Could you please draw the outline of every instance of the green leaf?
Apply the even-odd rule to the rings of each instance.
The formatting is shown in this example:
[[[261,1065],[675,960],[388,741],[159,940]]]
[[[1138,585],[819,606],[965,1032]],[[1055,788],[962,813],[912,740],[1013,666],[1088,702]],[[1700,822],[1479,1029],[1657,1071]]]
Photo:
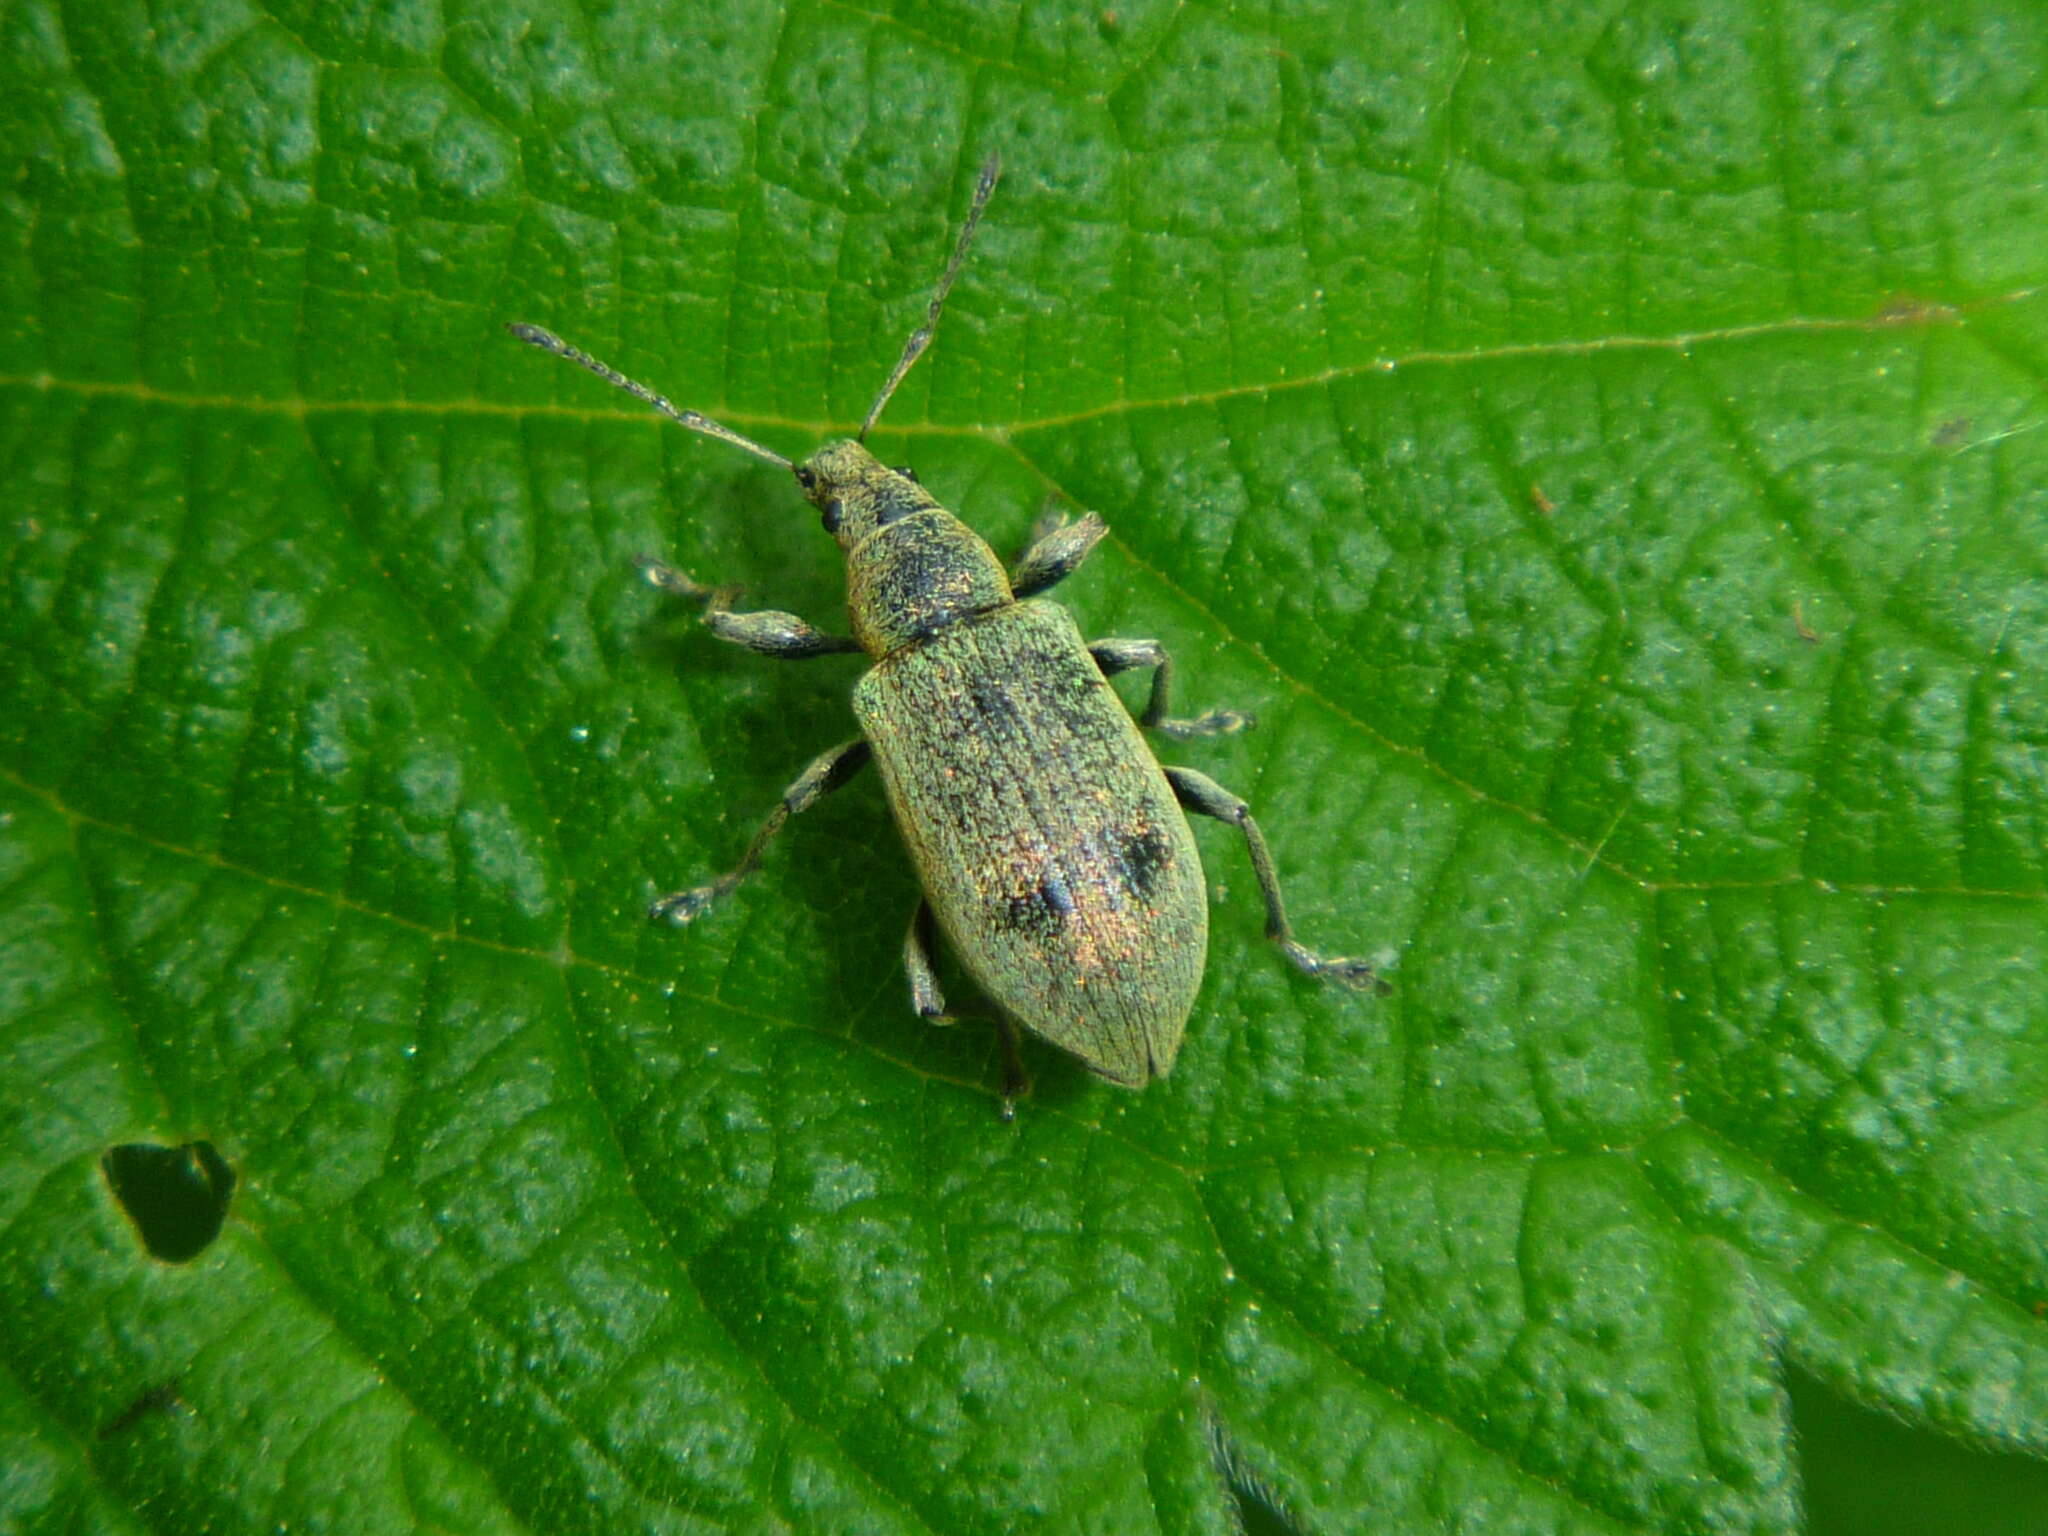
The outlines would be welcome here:
[[[0,567],[0,1530],[1231,1530],[1239,1503],[1294,1531],[1790,1532],[1801,1518],[1782,1368],[1971,1442],[2048,1455],[2048,332],[2048,34],[2032,6],[1651,0],[1574,7],[838,6],[367,6],[19,2],[0,11],[0,461],[10,513]],[[837,560],[783,475],[685,432],[502,334],[531,319],[784,451],[850,430],[917,317],[989,148],[1006,172],[944,326],[876,440],[1007,550],[1051,495],[1104,513],[1113,537],[1061,592],[1090,631],[1164,639],[1184,706],[1256,709],[1252,736],[1171,750],[1253,801],[1310,943],[1394,957],[1390,997],[1327,993],[1278,961],[1235,833],[1198,828],[1216,899],[1208,977],[1173,1078],[1134,1096],[1033,1045],[1036,1093],[1002,1126],[990,1034],[916,1023],[896,963],[916,891],[872,781],[802,816],[739,895],[684,934],[645,922],[648,897],[724,869],[800,765],[847,734],[850,661],[780,669],[719,645],[634,576],[642,552],[829,623]],[[232,1176],[226,1224],[188,1263],[153,1259],[103,1159],[153,1145]]]

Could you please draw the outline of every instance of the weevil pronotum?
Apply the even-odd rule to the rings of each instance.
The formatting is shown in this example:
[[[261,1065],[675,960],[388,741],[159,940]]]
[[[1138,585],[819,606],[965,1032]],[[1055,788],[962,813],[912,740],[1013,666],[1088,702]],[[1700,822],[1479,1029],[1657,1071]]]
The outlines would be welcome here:
[[[698,603],[717,637],[787,660],[864,651],[874,662],[852,693],[861,735],[819,755],[785,791],[732,871],[709,883],[659,898],[650,915],[685,925],[748,877],[780,827],[875,760],[924,890],[903,947],[914,1009],[936,1023],[949,1018],[931,959],[936,928],[995,1005],[1006,1062],[1005,1113],[1024,1084],[1013,1026],[1018,1025],[1071,1052],[1100,1077],[1134,1089],[1171,1070],[1205,966],[1208,900],[1185,810],[1220,819],[1242,831],[1264,900],[1267,934],[1301,972],[1364,988],[1377,982],[1369,962],[1319,956],[1293,937],[1269,849],[1246,803],[1194,769],[1159,765],[1137,727],[1179,739],[1224,734],[1248,725],[1248,717],[1220,709],[1189,720],[1170,716],[1171,660],[1156,639],[1085,640],[1064,607],[1038,597],[1077,568],[1107,531],[1099,515],[1041,531],[1013,568],[921,486],[912,469],[883,467],[862,444],[895,390],[928,345],[999,175],[995,155],[983,165],[965,221],[929,305],[853,439],[829,442],[795,463],[696,412],[686,410],[537,326],[512,324],[513,336],[580,365],[676,422],[788,470],[844,553],[852,636],[825,634],[790,612],[732,610],[733,589],[708,587],[651,557],[638,562],[652,585]],[[1149,702],[1134,723],[1106,679],[1129,669],[1151,669]]]

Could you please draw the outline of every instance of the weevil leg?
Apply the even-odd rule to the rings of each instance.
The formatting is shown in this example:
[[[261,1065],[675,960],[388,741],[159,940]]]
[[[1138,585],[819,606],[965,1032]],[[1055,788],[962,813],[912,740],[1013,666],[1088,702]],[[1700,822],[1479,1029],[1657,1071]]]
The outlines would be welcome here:
[[[913,1008],[926,1023],[950,1024],[958,1021],[947,1013],[944,996],[938,980],[932,958],[934,943],[934,920],[928,901],[921,899],[913,915],[904,943],[904,963],[909,982]]]
[[[708,884],[663,896],[650,905],[649,917],[684,925],[692,921],[733,890],[758,867],[765,846],[792,816],[802,813],[827,794],[843,785],[868,762],[872,751],[865,738],[857,738],[819,755],[783,793],[776,807],[769,813],[734,869]]]
[[[997,1015],[994,1021],[1005,1065],[1004,1083],[998,1113],[1004,1123],[1014,1121],[1017,1099],[1029,1093],[1031,1085],[1023,1067],[1016,1028],[1007,1017]]]
[[[904,961],[914,1010],[928,1023],[946,1026],[960,1021],[960,1016],[948,1013],[932,959],[936,938],[936,923],[928,901],[921,899],[907,931],[904,948]],[[1030,1082],[1023,1069],[1015,1028],[1007,1018],[998,1015],[993,1018],[1006,1065],[999,1115],[1005,1123],[1015,1118],[1015,1099],[1029,1092]]]
[[[1090,511],[1077,522],[1066,523],[1064,518],[1041,518],[1033,531],[1033,542],[1020,558],[1010,577],[1014,596],[1021,600],[1049,589],[1077,569],[1106,534],[1106,525],[1099,515]]]
[[[1287,918],[1275,866],[1269,849],[1247,803],[1196,770],[1166,765],[1163,770],[1183,808],[1234,825],[1243,833],[1266,908],[1266,934],[1298,969],[1311,976],[1338,981],[1348,986],[1385,992],[1392,990],[1368,961],[1356,958],[1320,956],[1297,941]]]
[[[825,633],[794,614],[778,611],[734,612],[730,606],[741,590],[736,587],[712,588],[699,583],[678,568],[643,555],[634,562],[649,584],[664,592],[703,605],[703,621],[717,637],[767,656],[792,660],[860,651],[861,647],[854,638]]]
[[[1249,728],[1256,723],[1252,715],[1228,710],[1212,710],[1194,719],[1169,717],[1172,670],[1171,656],[1157,640],[1111,638],[1090,643],[1089,650],[1105,677],[1136,668],[1153,668],[1151,689],[1147,707],[1139,717],[1139,725],[1178,739],[1229,734]]]

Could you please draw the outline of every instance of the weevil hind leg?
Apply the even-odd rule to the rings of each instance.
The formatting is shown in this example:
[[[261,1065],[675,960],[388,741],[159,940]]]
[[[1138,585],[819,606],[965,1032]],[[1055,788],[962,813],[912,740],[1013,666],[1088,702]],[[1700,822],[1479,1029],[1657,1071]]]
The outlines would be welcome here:
[[[904,964],[909,983],[913,1010],[926,1022],[937,1025],[949,1025],[960,1021],[947,1011],[945,1000],[932,958],[935,933],[935,926],[929,902],[921,899],[912,917],[905,939],[903,952]]]
[[[921,899],[909,925],[904,944],[904,961],[914,1011],[929,1024],[952,1025],[969,1016],[948,1013],[932,957],[936,939],[936,923],[928,901]],[[1030,1082],[1023,1069],[1015,1025],[998,1013],[993,1019],[1006,1066],[998,1117],[1007,1123],[1015,1118],[1015,1100],[1030,1092]]]
[[[1147,706],[1138,719],[1140,725],[1177,739],[1233,734],[1253,727],[1257,720],[1248,713],[1219,709],[1189,719],[1169,716],[1173,666],[1169,652],[1157,639],[1110,638],[1091,642],[1088,649],[1105,677],[1140,668],[1152,668],[1152,681]]]
[[[999,1014],[994,1021],[1004,1061],[1004,1080],[998,1112],[1000,1119],[1006,1123],[1014,1120],[1017,1100],[1031,1092],[1031,1082],[1022,1064],[1020,1046],[1016,1026]]]
[[[1163,767],[1169,782],[1184,809],[1236,826],[1244,836],[1266,909],[1266,934],[1303,974],[1384,995],[1392,990],[1370,961],[1359,958],[1322,956],[1302,945],[1295,937],[1285,911],[1276,869],[1268,845],[1246,802],[1195,770],[1183,767]]]
[[[856,738],[822,753],[785,789],[775,808],[767,815],[735,869],[704,885],[662,896],[650,905],[649,917],[681,926],[695,920],[757,869],[766,846],[792,816],[800,814],[853,777],[868,762],[872,751],[865,738]]]

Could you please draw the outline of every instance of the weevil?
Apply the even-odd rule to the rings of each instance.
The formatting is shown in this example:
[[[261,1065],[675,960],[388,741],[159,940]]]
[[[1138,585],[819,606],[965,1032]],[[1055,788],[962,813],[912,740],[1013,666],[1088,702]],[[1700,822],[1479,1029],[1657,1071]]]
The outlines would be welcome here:
[[[706,586],[655,558],[637,562],[653,586],[698,604],[717,637],[784,660],[864,651],[873,663],[852,692],[860,735],[819,755],[785,790],[730,873],[655,901],[649,915],[686,925],[751,875],[779,829],[874,761],[924,890],[903,946],[913,1008],[928,1021],[951,1022],[932,960],[937,932],[993,1003],[1006,1064],[1004,1114],[1024,1087],[1016,1025],[1067,1050],[1109,1082],[1137,1089],[1173,1067],[1206,963],[1208,902],[1187,811],[1229,822],[1243,835],[1265,905],[1266,934],[1301,972],[1361,988],[1380,985],[1368,961],[1319,955],[1297,941],[1286,915],[1273,858],[1247,803],[1192,768],[1160,765],[1138,728],[1181,739],[1227,734],[1250,724],[1248,716],[1221,709],[1190,719],[1170,715],[1172,660],[1156,639],[1086,640],[1064,607],[1040,596],[1079,567],[1108,530],[1099,515],[1041,529],[1013,568],[922,486],[912,469],[884,467],[863,444],[897,387],[929,344],[999,175],[996,156],[983,165],[964,224],[924,314],[853,439],[829,441],[796,463],[640,384],[536,325],[508,326],[516,338],[582,366],[681,425],[788,470],[844,556],[851,635],[825,633],[790,612],[733,610],[736,589]],[[1134,721],[1107,678],[1140,668],[1151,670],[1149,700]]]

